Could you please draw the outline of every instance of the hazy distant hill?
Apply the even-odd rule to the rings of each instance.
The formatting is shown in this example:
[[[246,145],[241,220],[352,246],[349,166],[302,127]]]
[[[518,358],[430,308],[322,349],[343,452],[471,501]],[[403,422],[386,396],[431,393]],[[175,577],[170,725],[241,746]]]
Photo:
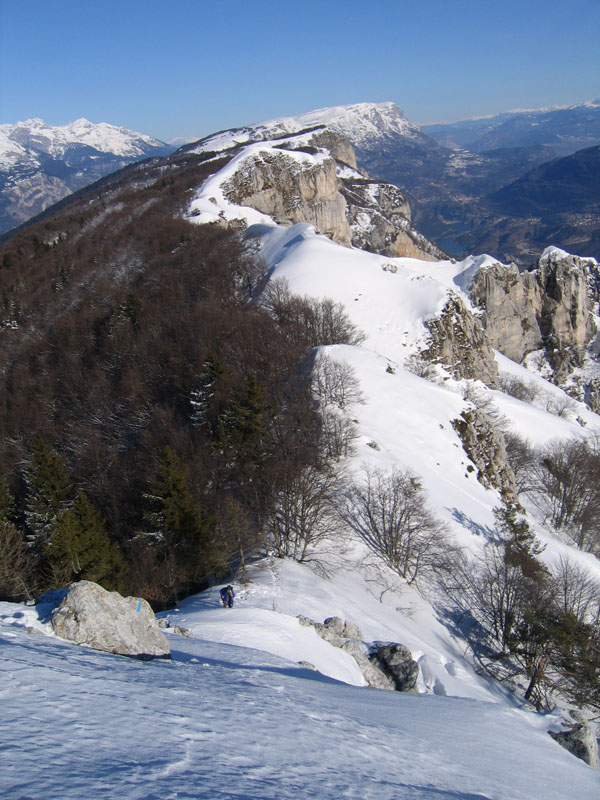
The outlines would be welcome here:
[[[480,152],[496,148],[544,145],[552,147],[558,154],[565,155],[600,142],[600,99],[595,100],[565,108],[515,111],[484,118],[466,120],[450,123],[423,125],[422,130],[442,145],[449,147],[463,147],[476,152]]]

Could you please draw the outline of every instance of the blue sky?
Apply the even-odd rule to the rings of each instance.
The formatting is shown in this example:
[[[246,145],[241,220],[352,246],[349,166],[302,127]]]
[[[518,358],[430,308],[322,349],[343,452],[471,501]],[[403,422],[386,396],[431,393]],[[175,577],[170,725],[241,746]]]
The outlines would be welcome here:
[[[332,105],[369,101],[395,101],[414,122],[454,120],[517,108],[572,104],[600,96],[600,0],[410,0],[360,2],[335,0],[298,2],[171,0],[0,0],[0,123],[40,117],[50,124],[61,124],[80,117],[117,124],[167,140],[177,137],[197,138],[216,130]]]

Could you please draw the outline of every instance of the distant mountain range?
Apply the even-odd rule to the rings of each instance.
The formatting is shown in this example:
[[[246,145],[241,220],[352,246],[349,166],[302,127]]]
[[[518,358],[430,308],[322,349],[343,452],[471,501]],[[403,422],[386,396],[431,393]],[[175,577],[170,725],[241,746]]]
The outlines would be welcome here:
[[[584,256],[600,257],[600,224],[596,186],[600,185],[599,161],[596,148],[600,143],[600,99],[567,108],[516,111],[483,118],[420,127],[409,120],[395,103],[366,103],[331,107],[220,132],[180,148],[182,152],[198,153],[217,152],[249,142],[272,139],[310,128],[329,128],[345,136],[355,147],[358,165],[373,177],[399,186],[410,200],[413,220],[422,232],[456,258],[482,250],[502,260],[529,266],[537,253],[550,243]],[[95,125],[85,120],[53,128],[38,119],[0,127],[0,233],[20,224],[70,193],[136,160],[173,153],[177,146],[106,124]]]
[[[32,119],[25,122],[0,125],[0,233],[15,227],[71,193],[128,164],[149,157],[167,155],[176,148],[149,136],[104,123],[94,124],[84,119],[60,126],[49,126],[40,119]]]
[[[488,117],[472,119],[451,123],[430,124],[421,126],[423,131],[444,146],[452,148],[464,148],[478,153],[499,148],[543,145],[551,147],[558,154],[567,155],[597,143],[600,139],[600,98],[585,103],[567,107],[533,110],[519,110]]]

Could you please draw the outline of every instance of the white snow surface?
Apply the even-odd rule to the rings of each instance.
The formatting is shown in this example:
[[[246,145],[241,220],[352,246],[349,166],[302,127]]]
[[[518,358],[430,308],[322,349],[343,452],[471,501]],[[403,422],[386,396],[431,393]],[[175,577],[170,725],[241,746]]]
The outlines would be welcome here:
[[[169,636],[173,660],[144,662],[102,653],[34,632],[41,627],[32,607],[0,603],[0,658],[3,721],[0,772],[3,800],[33,800],[114,797],[129,800],[248,798],[254,800],[329,796],[376,800],[555,800],[596,798],[600,789],[600,774],[568,754],[546,734],[549,727],[559,728],[558,718],[530,712],[467,670],[457,642],[452,647],[442,625],[435,630],[419,609],[398,609],[375,598],[346,572],[332,580],[319,579],[305,566],[279,561],[255,566],[248,589],[239,589],[234,609],[219,608],[217,590],[185,601],[169,618],[192,629],[193,637]],[[320,640],[310,628],[301,627],[292,615],[301,609],[319,619],[325,608],[355,619],[366,637],[396,638],[400,624],[412,646],[428,637],[430,653],[416,656],[429,683],[428,694],[410,695],[349,685],[348,655]],[[342,675],[346,683],[294,662],[299,657]],[[443,696],[453,682],[472,687],[465,697]],[[436,684],[429,670],[438,655],[444,684]]]

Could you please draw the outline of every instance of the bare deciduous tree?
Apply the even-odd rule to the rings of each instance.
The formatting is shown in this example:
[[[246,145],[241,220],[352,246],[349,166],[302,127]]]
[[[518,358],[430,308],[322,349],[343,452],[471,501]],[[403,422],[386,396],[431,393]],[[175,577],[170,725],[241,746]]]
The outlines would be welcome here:
[[[538,506],[546,515],[547,521],[556,528],[565,531],[581,549],[600,553],[600,453],[594,443],[574,439],[569,441],[556,441],[549,444],[539,455],[533,474],[532,496]]]
[[[417,477],[396,468],[390,474],[379,470],[367,471],[364,482],[353,485],[347,493],[343,515],[346,522],[372,550],[382,557],[387,564],[410,584],[425,579],[433,574],[450,568],[452,557],[456,552],[449,540],[443,525],[427,507],[425,494]]]
[[[307,466],[300,474],[293,472],[282,476],[275,491],[274,504],[274,511],[268,520],[265,527],[268,540],[279,557],[288,557],[300,562],[310,560],[314,553],[315,546],[334,539],[341,531],[340,518],[337,509],[336,500],[341,488],[341,478],[338,470],[328,466],[323,467]]]
[[[32,574],[31,552],[27,546],[23,535],[12,523],[5,521],[0,521],[0,598],[11,600],[20,600],[30,597],[30,581]]]
[[[312,374],[313,378],[312,388],[314,397],[320,407],[332,405],[344,410],[351,405],[363,402],[359,381],[354,370],[351,365],[345,362],[339,362],[334,360],[325,353],[319,353],[315,361]]]

